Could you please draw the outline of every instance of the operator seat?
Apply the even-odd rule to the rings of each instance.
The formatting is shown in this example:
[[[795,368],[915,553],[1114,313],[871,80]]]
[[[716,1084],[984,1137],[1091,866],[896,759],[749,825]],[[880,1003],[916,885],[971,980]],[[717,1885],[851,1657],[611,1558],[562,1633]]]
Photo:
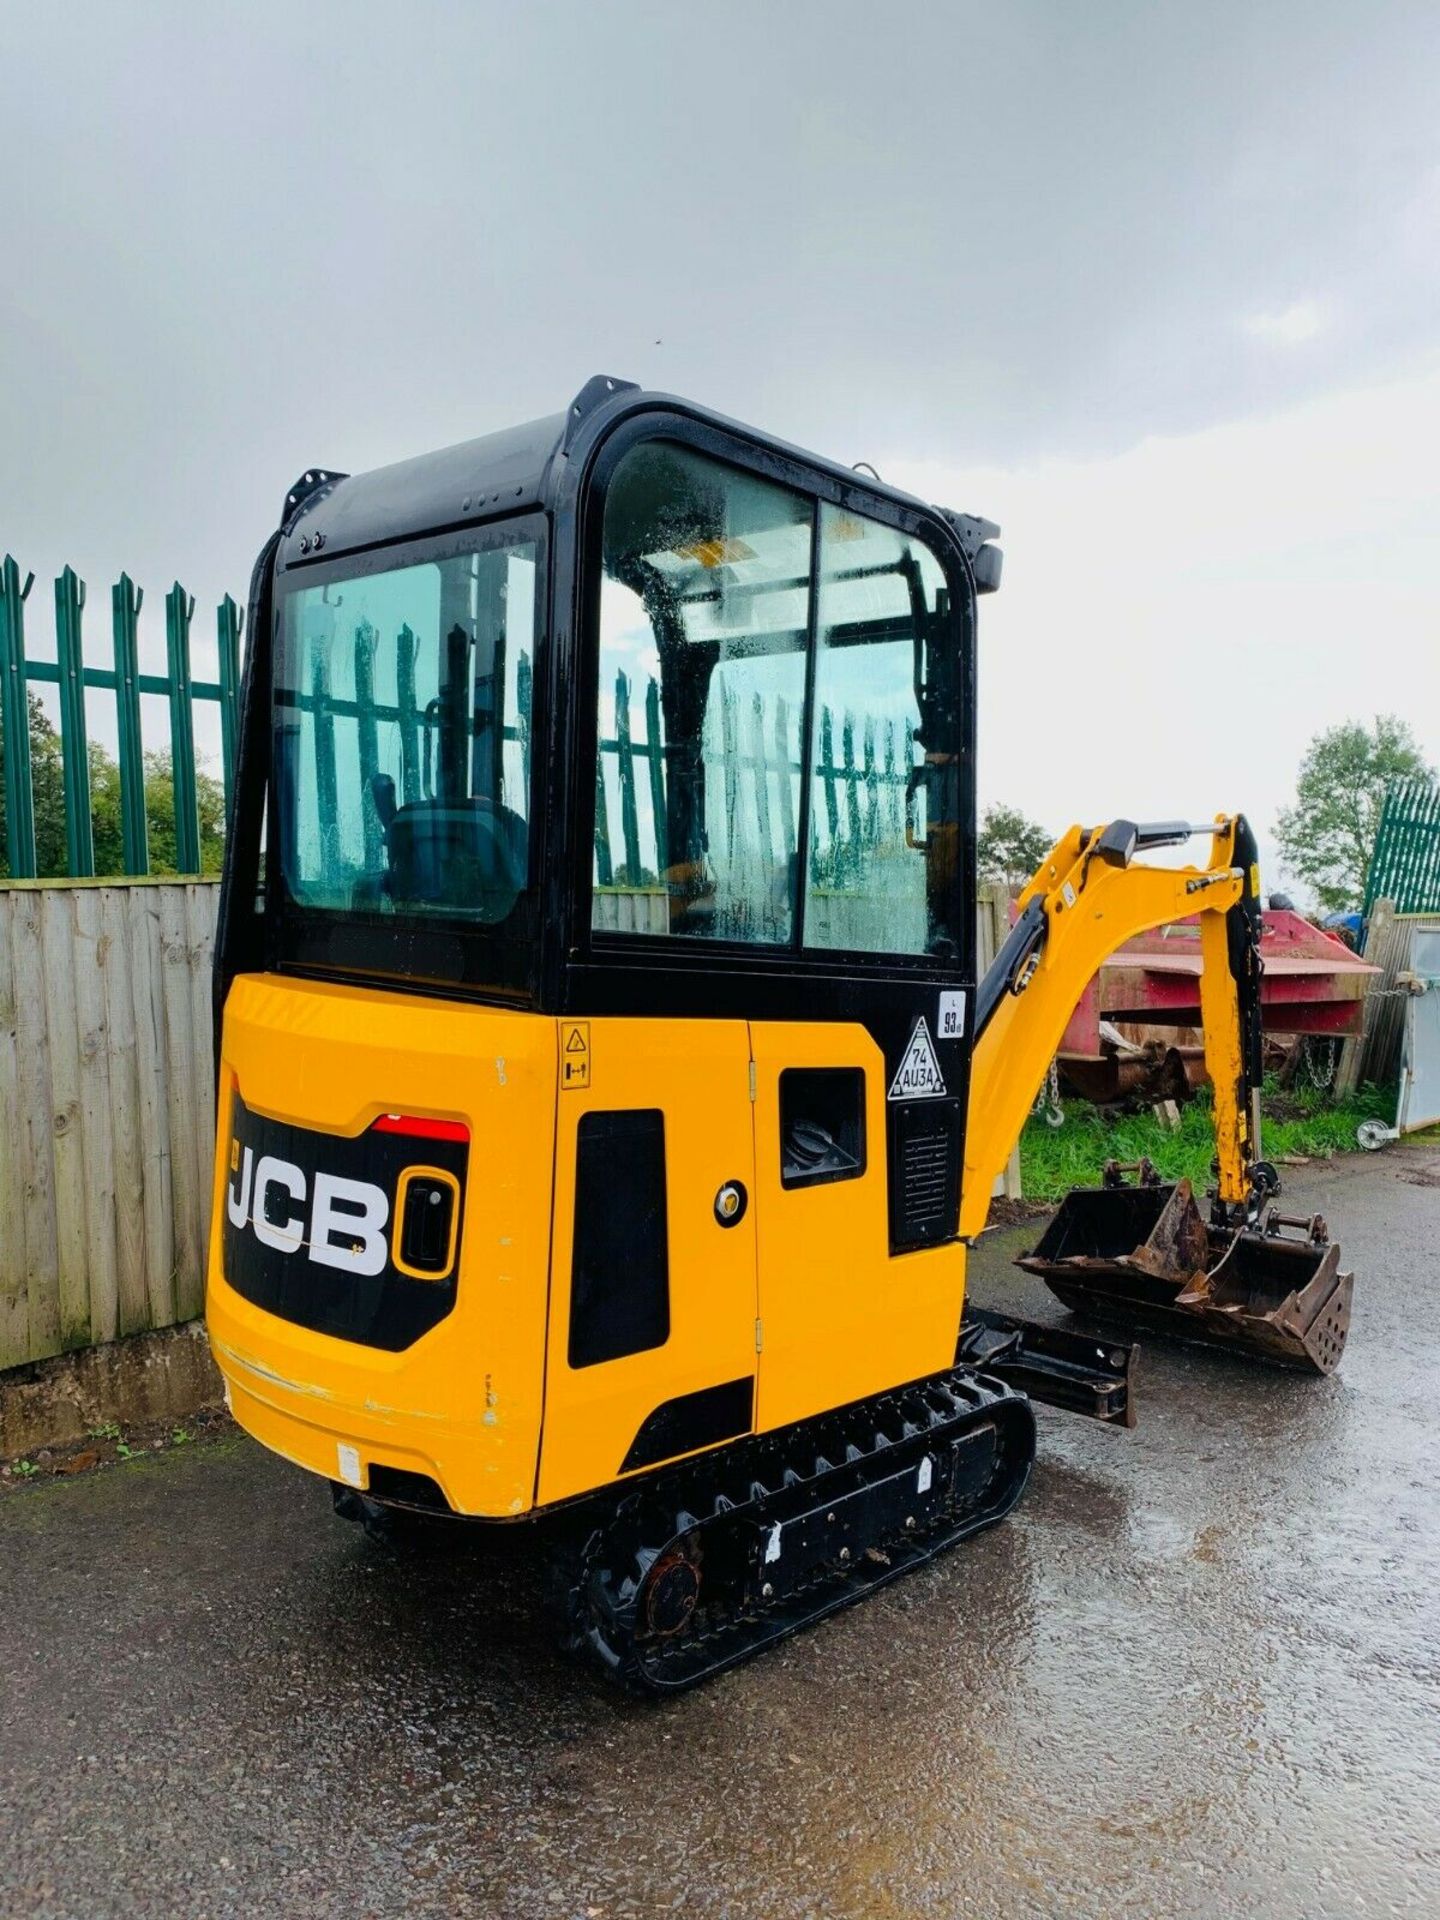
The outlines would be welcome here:
[[[417,907],[450,911],[491,923],[506,917],[526,884],[528,873],[528,827],[521,815],[486,796],[471,796],[452,802],[426,799],[395,807],[393,782],[381,775],[372,784],[386,844],[387,870],[380,880],[380,893],[395,908]]]
[[[453,803],[426,800],[399,807],[386,833],[391,897],[397,906],[403,903],[451,909],[494,921],[504,917],[527,882],[528,832],[525,821],[509,808],[486,797],[476,796]]]

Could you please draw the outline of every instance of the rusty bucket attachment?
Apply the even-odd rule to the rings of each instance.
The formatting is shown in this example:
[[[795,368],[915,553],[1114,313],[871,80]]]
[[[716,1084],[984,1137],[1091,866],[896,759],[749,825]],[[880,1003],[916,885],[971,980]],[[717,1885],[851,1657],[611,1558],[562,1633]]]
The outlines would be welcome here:
[[[1098,1321],[1126,1327],[1149,1326],[1182,1339],[1223,1345],[1296,1368],[1328,1375],[1338,1363],[1349,1329],[1354,1274],[1340,1271],[1340,1249],[1330,1243],[1323,1218],[1294,1219],[1269,1208],[1261,1220],[1256,1207],[1238,1226],[1220,1225],[1204,1217],[1188,1180],[1162,1185],[1148,1165],[1141,1165],[1141,1185],[1125,1186],[1110,1167],[1104,1189],[1075,1189],[1066,1197],[1036,1248],[1016,1264],[1040,1277],[1069,1309]]]

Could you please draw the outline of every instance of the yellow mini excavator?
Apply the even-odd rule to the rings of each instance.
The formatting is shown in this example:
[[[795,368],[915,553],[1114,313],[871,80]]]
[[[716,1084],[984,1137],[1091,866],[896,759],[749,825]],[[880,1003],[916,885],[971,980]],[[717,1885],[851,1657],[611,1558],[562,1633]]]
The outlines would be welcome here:
[[[937,508],[676,399],[597,377],[558,416],[363,476],[311,469],[293,488],[253,574],[238,769],[217,947],[218,1119],[208,1325],[237,1421],[268,1447],[331,1482],[340,1513],[530,1522],[548,1544],[562,1638],[624,1684],[655,1693],[686,1687],[871,1590],[1007,1513],[1024,1488],[1036,1443],[1031,1398],[1131,1425],[1131,1349],[1122,1340],[966,1311],[966,1252],[1078,996],[1107,954],[1141,930],[1198,913],[1218,1159],[1209,1195],[1122,1168],[1064,1203],[1029,1264],[1099,1327],[1144,1320],[1325,1374],[1344,1344],[1352,1285],[1320,1223],[1281,1218],[1259,1146],[1259,876],[1245,819],[1071,828],[1039,868],[995,965],[976,979],[974,798],[976,601],[1001,574],[993,524]],[[1200,835],[1203,858],[1184,867],[1144,859]]]

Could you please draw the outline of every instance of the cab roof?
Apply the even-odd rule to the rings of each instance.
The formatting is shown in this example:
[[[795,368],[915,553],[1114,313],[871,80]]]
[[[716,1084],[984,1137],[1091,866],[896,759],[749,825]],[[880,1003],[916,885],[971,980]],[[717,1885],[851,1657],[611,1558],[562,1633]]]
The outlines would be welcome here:
[[[317,551],[327,554],[353,551],[536,506],[543,500],[551,462],[562,444],[568,417],[562,412],[361,474],[347,475],[320,468],[310,469],[288,493],[281,525],[280,566],[293,565]]]
[[[967,553],[979,592],[991,591],[1000,583],[1000,550],[987,545],[1001,529],[980,517],[930,505],[873,477],[782,441],[687,401],[611,376],[597,375],[588,380],[564,411],[355,476],[321,468],[308,469],[286,495],[275,565],[279,570],[552,505],[557,474],[572,455],[583,460],[617,420],[650,410],[704,421],[777,457],[821,472],[848,489],[857,487],[946,522]]]

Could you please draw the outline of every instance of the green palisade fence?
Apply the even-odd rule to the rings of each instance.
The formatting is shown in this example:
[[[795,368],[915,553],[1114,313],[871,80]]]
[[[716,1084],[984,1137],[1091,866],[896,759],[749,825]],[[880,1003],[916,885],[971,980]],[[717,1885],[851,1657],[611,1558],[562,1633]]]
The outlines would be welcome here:
[[[138,661],[138,625],[144,595],[126,573],[111,588],[111,668],[85,665],[86,584],[67,566],[55,583],[55,660],[27,656],[25,615],[33,582],[8,555],[0,569],[0,750],[3,754],[6,869],[13,880],[37,877],[37,845],[29,711],[29,688],[49,684],[58,688],[66,876],[89,879],[96,867],[85,691],[96,688],[115,696],[122,875],[145,876],[150,870],[140,696],[161,696],[168,705],[177,873],[200,874],[202,854],[194,739],[194,702],[211,701],[219,706],[224,797],[228,809],[234,782],[242,614],[228,594],[217,607],[218,680],[193,680],[190,660],[194,600],[177,581],[165,597],[167,674],[142,673]],[[814,770],[817,836],[808,853],[814,882],[843,890],[858,872],[866,850],[899,834],[913,751],[912,726],[836,713],[822,708]],[[660,688],[650,679],[641,702],[645,737],[633,734],[631,680],[622,672],[614,684],[610,738],[602,737],[597,765],[595,840],[596,878],[602,889],[653,887],[668,868],[666,791],[669,749],[663,742]],[[744,711],[728,691],[719,700],[719,739],[706,749],[710,815],[731,846],[745,840],[764,860],[793,845],[799,760],[787,703],[754,695]],[[332,693],[330,658],[317,650],[301,706],[314,712],[319,809],[338,846],[336,720],[358,724],[360,759],[368,772],[378,767],[377,720],[397,723],[400,732],[402,802],[415,803],[433,782],[433,717],[420,711],[415,692],[416,637],[407,626],[395,637],[398,701],[394,708],[375,699],[375,659],[381,636],[364,625],[355,632],[354,700]],[[504,728],[504,739],[518,743],[529,786],[532,663],[523,651],[516,660],[516,724]],[[380,864],[381,824],[367,806],[364,828],[367,865]],[[607,796],[606,765],[616,786]]]
[[[857,730],[856,716],[821,707],[815,764],[817,833],[808,854],[812,884],[842,890],[856,882],[867,854],[881,844],[897,844],[904,830],[904,798],[915,751],[913,723],[866,718]],[[601,739],[597,767],[595,839],[596,881],[601,888],[626,890],[654,883],[668,868],[666,784],[669,749],[662,741],[659,685],[651,678],[644,697],[645,739],[632,735],[632,681],[621,670],[613,688],[613,737]],[[734,693],[720,694],[718,754],[706,749],[707,811],[712,827],[720,821],[728,847],[747,842],[763,861],[788,857],[796,832],[795,792],[803,770],[786,701],[777,697],[772,712],[757,691],[743,714]],[[610,759],[618,795],[620,844],[617,848],[605,770]],[[522,724],[526,724],[528,701],[520,701]],[[644,786],[636,766],[645,762]]]
[[[143,877],[150,869],[140,697],[153,694],[167,699],[177,872],[190,875],[201,872],[201,834],[194,740],[194,702],[216,702],[220,710],[224,794],[227,812],[234,780],[242,613],[229,594],[217,608],[219,680],[192,680],[189,639],[195,602],[177,581],[166,597],[167,672],[163,676],[139,671],[138,622],[144,595],[124,573],[111,590],[112,668],[86,666],[83,629],[87,598],[85,584],[68,565],[55,582],[55,660],[27,657],[25,615],[34,575],[22,579],[15,558],[7,556],[0,570],[0,736],[5,807],[5,866],[10,879],[36,879],[38,870],[29,704],[30,687],[49,684],[58,687],[63,788],[66,877],[87,879],[96,873],[86,689],[98,689],[115,695],[122,874]]]
[[[11,873],[17,877],[35,877],[35,839],[24,637],[24,608],[33,584],[33,574],[21,585],[17,563],[8,554],[0,571],[0,747],[4,754],[7,856]]]
[[[1377,900],[1390,899],[1397,914],[1440,914],[1440,785],[1416,779],[1393,783],[1386,794],[1367,880],[1364,909],[1368,918]]]

